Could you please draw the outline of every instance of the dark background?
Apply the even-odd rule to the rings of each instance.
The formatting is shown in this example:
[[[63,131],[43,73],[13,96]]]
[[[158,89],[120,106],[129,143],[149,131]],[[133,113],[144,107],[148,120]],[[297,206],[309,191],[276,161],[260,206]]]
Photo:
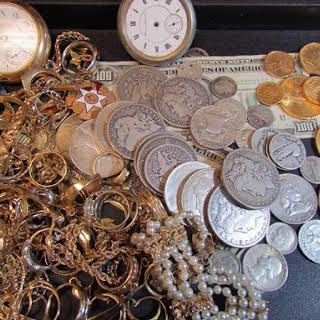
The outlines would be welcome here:
[[[302,46],[310,42],[320,42],[320,1],[306,1],[246,0],[193,0],[197,16],[198,26],[193,46],[203,48],[211,55],[244,55],[263,54],[273,50],[281,50],[289,52],[298,52]],[[38,10],[48,25],[53,43],[57,35],[68,30],[79,31],[87,35],[98,48],[100,55],[100,60],[132,60],[123,48],[117,35],[116,26],[117,9],[120,1],[105,0],[95,1],[30,0],[26,2]],[[288,280],[282,288],[272,293],[263,294],[270,302],[269,320],[320,320],[320,266],[306,259],[299,249],[286,257],[289,270]],[[317,154],[313,140],[304,140],[308,155]],[[319,220],[319,211],[314,218]],[[297,231],[300,227],[292,225]],[[297,170],[292,172],[299,174]]]

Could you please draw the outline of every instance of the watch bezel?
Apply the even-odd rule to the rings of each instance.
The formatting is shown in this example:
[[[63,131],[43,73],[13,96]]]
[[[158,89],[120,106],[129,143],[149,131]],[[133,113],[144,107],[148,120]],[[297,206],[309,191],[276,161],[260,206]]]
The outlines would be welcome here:
[[[160,56],[156,57],[144,54],[134,46],[133,47],[132,42],[129,38],[126,29],[126,16],[128,12],[128,9],[134,0],[123,0],[121,3],[118,11],[117,24],[118,33],[122,43],[128,53],[136,60],[143,64],[154,66],[159,66],[171,63],[183,55],[190,47],[194,39],[195,34],[196,30],[196,16],[194,8],[192,4],[191,0],[179,0],[185,9],[187,17],[188,24],[186,33],[185,37],[183,41],[176,50],[169,54],[164,56]]]

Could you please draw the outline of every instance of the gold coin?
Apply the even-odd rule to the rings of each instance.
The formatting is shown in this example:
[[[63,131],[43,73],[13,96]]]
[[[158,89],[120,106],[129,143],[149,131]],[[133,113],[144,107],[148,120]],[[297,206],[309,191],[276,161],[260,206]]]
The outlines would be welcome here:
[[[319,127],[315,135],[315,142],[318,153],[320,154],[320,129]]]
[[[271,75],[271,76],[280,78],[288,75],[294,72],[295,70],[295,61],[293,57],[287,53],[282,51],[270,51],[266,56],[264,60],[264,68],[265,72],[266,72]]]
[[[299,53],[299,57],[301,65],[305,72],[312,74],[320,75],[320,43],[310,43],[304,46],[303,46]]]
[[[320,108],[319,106],[308,101],[304,96],[302,92],[302,84],[310,77],[303,75],[295,75],[287,78],[282,81],[281,85],[284,91],[284,98],[280,101],[280,106],[285,113],[292,117],[299,119],[312,119],[320,114]]]
[[[278,83],[270,82],[264,82],[257,87],[256,92],[257,97],[260,103],[261,103],[265,105],[271,105],[279,103],[280,101],[283,97],[284,93],[283,89]]]
[[[302,90],[305,97],[311,102],[315,104],[320,104],[320,77],[318,76],[313,76],[304,81],[303,85],[302,86]]]

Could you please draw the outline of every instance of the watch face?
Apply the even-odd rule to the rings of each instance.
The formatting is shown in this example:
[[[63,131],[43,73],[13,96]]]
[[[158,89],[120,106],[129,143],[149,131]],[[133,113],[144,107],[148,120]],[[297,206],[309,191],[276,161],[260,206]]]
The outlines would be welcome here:
[[[195,27],[195,19],[193,9],[191,2],[183,0],[132,0],[124,4],[119,12],[119,19],[123,22],[119,25],[122,38],[129,53],[139,60],[139,56],[151,61],[159,61],[168,59],[180,53],[190,45],[193,38]]]
[[[4,3],[0,3],[0,73],[4,74],[17,72],[19,71],[32,62],[38,49],[39,37],[37,25],[29,12],[23,8],[13,3]]]

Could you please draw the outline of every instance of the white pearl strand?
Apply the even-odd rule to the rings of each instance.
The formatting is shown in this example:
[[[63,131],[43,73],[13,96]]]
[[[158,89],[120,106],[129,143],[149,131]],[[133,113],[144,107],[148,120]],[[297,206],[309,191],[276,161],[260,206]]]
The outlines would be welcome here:
[[[213,308],[199,313],[192,314],[192,320],[233,320],[252,319],[267,320],[267,309],[266,302],[261,299],[261,294],[253,288],[253,283],[248,281],[245,275],[241,274],[236,274],[231,271],[209,265],[203,273],[204,267],[198,260],[197,255],[194,255],[189,241],[186,236],[182,236],[182,240],[177,244],[168,247],[166,251],[154,255],[153,260],[154,266],[152,275],[161,285],[163,289],[167,290],[167,297],[171,299],[173,304],[179,301],[187,300],[204,293],[214,294],[218,295],[222,294],[226,299],[226,311],[220,311],[217,305]],[[199,233],[198,237],[193,238],[194,249],[198,252],[204,249],[206,245],[205,241],[209,234],[204,224],[198,216],[194,216],[192,212],[183,212],[172,217],[168,217],[164,223],[163,227],[159,221],[148,221],[146,228],[146,233],[134,233],[131,238],[131,242],[139,248],[144,250],[146,254],[151,254],[151,240],[160,234],[158,233],[170,234],[171,231],[181,225],[184,219],[188,219],[194,223]],[[170,257],[177,263],[177,272],[175,269],[175,274],[179,284],[175,285],[175,278],[172,269],[173,264]],[[237,290],[238,296],[233,296],[228,286],[223,287],[222,285],[231,285]],[[190,285],[196,285],[199,292],[196,294]]]

